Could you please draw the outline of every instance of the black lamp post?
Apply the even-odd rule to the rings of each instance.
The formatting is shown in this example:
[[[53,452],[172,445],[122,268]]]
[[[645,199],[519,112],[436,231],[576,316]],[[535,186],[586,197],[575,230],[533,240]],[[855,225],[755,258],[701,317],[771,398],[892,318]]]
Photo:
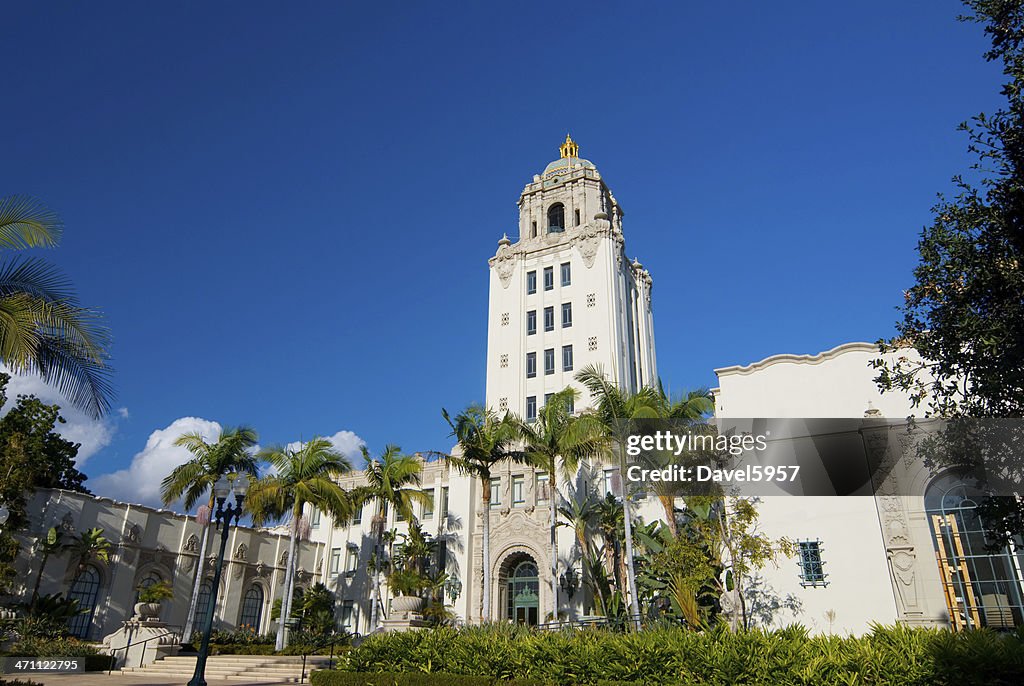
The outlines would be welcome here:
[[[577,590],[579,581],[577,574],[574,568],[570,566],[564,571],[560,577],[559,582],[560,587],[567,596],[571,600]]]
[[[229,530],[232,520],[238,521],[243,511],[243,504],[248,485],[246,476],[243,474],[236,477],[232,483],[223,475],[214,486],[214,493],[217,503],[217,508],[214,514],[217,528],[221,531],[220,548],[216,564],[208,610],[203,620],[203,635],[194,674],[188,686],[208,686],[205,677],[205,668],[207,660],[214,613],[222,571]],[[235,505],[226,504],[228,494],[234,492]]]

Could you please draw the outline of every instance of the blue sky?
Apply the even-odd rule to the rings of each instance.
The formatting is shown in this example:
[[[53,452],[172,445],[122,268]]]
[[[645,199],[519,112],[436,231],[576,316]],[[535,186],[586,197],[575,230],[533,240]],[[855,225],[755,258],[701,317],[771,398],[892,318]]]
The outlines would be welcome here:
[[[621,3],[163,3],[26,3],[6,5],[0,59],[6,68],[0,194],[31,193],[61,213],[67,226],[63,247],[46,255],[75,281],[83,302],[103,308],[115,335],[117,412],[100,427],[84,469],[91,477],[125,468],[180,427],[252,424],[266,444],[352,431],[377,451],[390,441],[412,450],[442,449],[450,443],[440,413],[484,398],[487,260],[503,232],[516,233],[516,201],[523,186],[551,160],[568,129],[601,172],[625,210],[626,250],[651,269],[660,375],[672,389],[714,385],[714,367],[753,361],[775,353],[815,353],[849,341],[891,335],[902,290],[910,285],[916,239],[937,193],[971,162],[956,123],[998,106],[999,70],[981,59],[986,43],[980,26],[955,21],[963,7],[952,0],[914,2],[644,3],[642,11]],[[120,497],[144,473],[124,472],[118,486],[95,480]]]

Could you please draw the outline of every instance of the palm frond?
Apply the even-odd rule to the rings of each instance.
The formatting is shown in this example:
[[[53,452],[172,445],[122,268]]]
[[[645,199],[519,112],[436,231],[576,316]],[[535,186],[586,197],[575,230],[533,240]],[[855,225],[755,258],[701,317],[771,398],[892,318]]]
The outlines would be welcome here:
[[[59,243],[63,230],[63,223],[57,214],[32,197],[23,195],[15,195],[0,199],[0,248],[19,249],[42,247],[54,247]]]

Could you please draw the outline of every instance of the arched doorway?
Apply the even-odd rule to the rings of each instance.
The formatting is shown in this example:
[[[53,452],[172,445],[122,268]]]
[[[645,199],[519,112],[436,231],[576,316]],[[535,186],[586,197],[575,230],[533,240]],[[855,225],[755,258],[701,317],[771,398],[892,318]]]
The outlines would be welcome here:
[[[1024,549],[1011,545],[998,552],[988,552],[986,527],[976,508],[988,496],[984,491],[952,474],[944,474],[936,478],[929,486],[925,495],[925,507],[932,533],[951,626],[955,629],[985,627],[1007,629],[1024,624]]]
[[[539,579],[537,563],[534,558],[525,553],[514,553],[508,557],[502,565],[499,580],[501,587],[501,599],[505,618],[517,623],[533,626],[539,624]]]

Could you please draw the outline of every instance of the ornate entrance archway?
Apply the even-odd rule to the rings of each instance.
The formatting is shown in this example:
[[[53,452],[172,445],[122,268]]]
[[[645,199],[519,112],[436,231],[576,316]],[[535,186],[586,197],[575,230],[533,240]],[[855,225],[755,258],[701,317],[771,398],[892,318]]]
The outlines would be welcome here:
[[[503,613],[503,617],[517,623],[533,626],[539,624],[539,582],[538,567],[535,559],[526,553],[518,552],[508,556],[502,564],[499,577],[501,606]]]

